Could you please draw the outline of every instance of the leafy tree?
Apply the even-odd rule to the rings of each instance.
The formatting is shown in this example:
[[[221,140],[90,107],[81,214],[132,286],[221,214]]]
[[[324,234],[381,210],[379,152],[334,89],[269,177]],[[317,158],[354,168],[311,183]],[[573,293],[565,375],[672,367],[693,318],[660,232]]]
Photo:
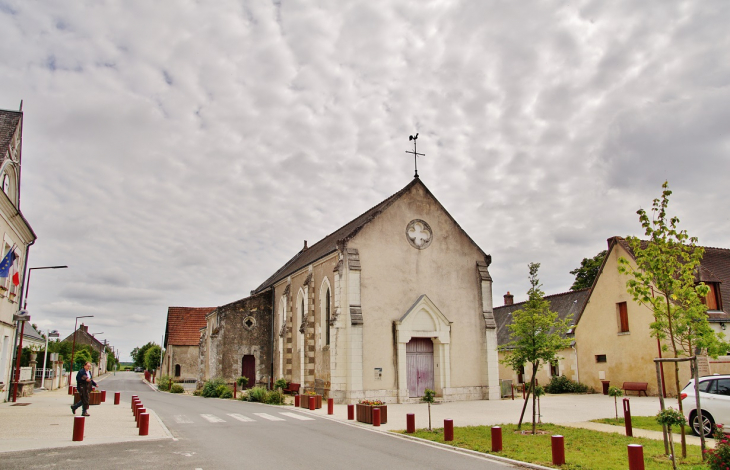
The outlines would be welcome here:
[[[79,350],[75,351],[74,356],[74,370],[81,370],[86,362],[92,362],[91,354],[86,349],[82,348]]]
[[[615,405],[615,416],[618,421],[617,404],[617,398],[623,396],[623,392],[620,388],[613,386],[615,387],[610,387],[608,390],[608,395],[612,397],[614,397]]]
[[[623,257],[619,259],[619,272],[631,276],[625,285],[635,301],[651,309],[655,319],[651,326],[651,335],[662,341],[662,349],[671,352],[675,358],[693,355],[696,348],[706,349],[709,355],[715,357],[726,350],[726,344],[722,342],[723,335],[717,336],[709,324],[705,306],[702,301],[710,289],[702,283],[696,284],[696,278],[705,249],[696,245],[698,238],[689,236],[686,231],[678,229],[679,218],[667,215],[667,209],[671,193],[665,180],[661,198],[654,199],[650,217],[644,209],[637,210],[640,222],[649,240],[644,242],[634,236],[627,239],[635,260],[635,265]],[[686,457],[686,445],[685,426],[681,424],[682,457]],[[679,364],[674,362],[676,391],[681,390],[679,379]],[[681,400],[678,393],[679,413],[683,411]]]
[[[569,272],[575,276],[575,280],[570,290],[578,290],[591,287],[598,274],[600,268],[607,253],[604,249],[592,258],[583,258],[580,267]]]
[[[135,367],[141,367],[145,368],[146,366],[145,362],[145,358],[147,351],[152,347],[157,345],[152,342],[148,342],[148,343],[138,348],[134,348],[131,353],[134,363]]]
[[[144,358],[145,368],[149,371],[153,371],[159,366],[160,362],[161,354],[161,349],[159,345],[154,344],[149,348],[147,350]]]
[[[432,429],[431,424],[431,405],[435,400],[435,391],[431,389],[426,388],[424,391],[424,395],[421,399],[421,401],[428,403],[429,425],[429,431],[433,430]]]
[[[550,310],[550,303],[546,301],[537,275],[540,263],[529,263],[529,279],[531,286],[528,291],[529,299],[524,305],[523,309],[513,312],[513,322],[509,327],[513,339],[510,343],[503,345],[500,349],[504,351],[506,357],[500,362],[508,364],[515,370],[519,370],[524,364],[528,363],[532,365],[532,374],[530,382],[530,390],[526,395],[518,426],[520,430],[531,391],[535,390],[535,376],[541,365],[550,363],[559,359],[557,352],[570,346],[570,339],[564,338],[573,320],[569,317],[560,321],[557,313]],[[536,429],[536,401],[533,393],[532,402],[533,411],[532,424],[533,435]]]

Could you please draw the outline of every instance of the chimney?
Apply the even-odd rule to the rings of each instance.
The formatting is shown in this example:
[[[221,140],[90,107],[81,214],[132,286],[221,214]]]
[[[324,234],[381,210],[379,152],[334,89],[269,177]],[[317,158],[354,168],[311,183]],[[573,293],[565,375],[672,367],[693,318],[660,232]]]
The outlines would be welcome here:
[[[504,295],[504,306],[514,305],[514,296],[508,291],[506,295]]]
[[[80,329],[86,333],[88,333],[88,326],[87,326],[82,323],[80,327]]]
[[[302,251],[304,251],[308,249],[307,242],[307,240],[304,240],[304,245]]]

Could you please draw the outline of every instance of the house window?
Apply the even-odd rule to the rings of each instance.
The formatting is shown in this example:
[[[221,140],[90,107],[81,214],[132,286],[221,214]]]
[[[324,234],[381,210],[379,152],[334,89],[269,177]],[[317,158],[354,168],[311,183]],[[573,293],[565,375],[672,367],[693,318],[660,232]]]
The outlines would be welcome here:
[[[619,332],[624,333],[629,332],[629,326],[627,308],[627,302],[621,302],[617,304],[617,308],[619,328]]]
[[[180,364],[176,364],[175,367],[175,377],[180,377],[181,373],[181,368]]]
[[[605,363],[607,362],[607,358],[605,354],[601,354],[603,355],[597,355],[595,356],[597,364],[598,363]]]
[[[556,377],[560,375],[559,370],[559,365],[557,361],[550,363],[550,375],[554,377]]]
[[[517,372],[518,374],[518,383],[524,383],[524,379],[525,371],[524,365],[523,365],[521,366],[520,366]]]

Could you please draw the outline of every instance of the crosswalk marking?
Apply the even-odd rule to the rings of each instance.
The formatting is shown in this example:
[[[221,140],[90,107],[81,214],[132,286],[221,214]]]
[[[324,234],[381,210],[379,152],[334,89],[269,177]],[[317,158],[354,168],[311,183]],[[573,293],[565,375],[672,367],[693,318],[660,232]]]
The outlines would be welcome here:
[[[175,414],[174,419],[178,424],[190,424],[194,422],[187,417],[188,416],[182,415],[176,415]]]
[[[235,419],[244,422],[255,422],[255,420],[251,418],[244,416],[240,414],[228,414],[228,416],[230,416]]]
[[[200,416],[212,423],[219,423],[224,422],[226,421],[214,415],[210,414],[201,414]]]
[[[289,412],[281,412],[279,414],[299,420],[315,420],[314,418],[308,417],[300,414]]]
[[[286,421],[282,418],[281,418],[271,415],[264,413],[254,413],[254,415],[258,416],[265,419],[272,421]]]

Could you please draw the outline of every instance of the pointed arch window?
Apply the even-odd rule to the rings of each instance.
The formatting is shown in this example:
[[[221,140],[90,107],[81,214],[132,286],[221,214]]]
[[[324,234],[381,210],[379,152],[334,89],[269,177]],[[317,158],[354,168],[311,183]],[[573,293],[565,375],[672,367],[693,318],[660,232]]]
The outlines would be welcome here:
[[[326,293],[325,302],[325,332],[326,330],[325,337],[325,344],[330,346],[330,328],[331,312],[330,291],[328,286]]]

